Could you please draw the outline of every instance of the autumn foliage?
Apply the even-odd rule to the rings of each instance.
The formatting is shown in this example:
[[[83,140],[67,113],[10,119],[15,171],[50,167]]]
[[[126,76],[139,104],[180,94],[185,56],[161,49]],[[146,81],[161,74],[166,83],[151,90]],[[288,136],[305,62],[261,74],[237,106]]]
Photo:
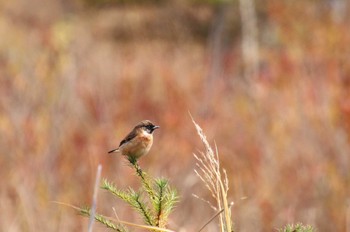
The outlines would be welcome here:
[[[139,161],[154,176],[164,176],[177,189],[180,197],[177,207],[170,219],[170,228],[179,231],[196,231],[214,212],[206,203],[191,196],[195,194],[204,199],[212,199],[194,172],[196,161],[191,154],[203,148],[190,118],[189,112],[206,133],[209,143],[217,145],[222,163],[230,183],[228,200],[233,202],[232,218],[235,231],[272,231],[289,223],[309,224],[321,231],[345,231],[350,229],[350,66],[349,62],[350,46],[349,14],[350,4],[343,0],[329,1],[255,1],[258,36],[258,63],[256,76],[245,76],[246,65],[242,57],[242,27],[238,0],[223,6],[219,2],[179,1],[150,2],[146,4],[91,4],[80,1],[4,1],[0,5],[0,168],[2,183],[0,190],[0,231],[87,231],[87,220],[72,211],[51,202],[58,201],[77,205],[90,204],[97,164],[103,165],[102,177],[120,185],[137,187],[136,177],[121,156],[107,154],[108,150],[115,147],[137,122],[148,118],[162,127],[155,134],[152,150]],[[100,191],[97,206],[100,213],[113,216],[109,196]],[[122,204],[114,206],[121,220],[140,222],[140,218]],[[217,221],[209,224],[206,231],[217,231]],[[105,231],[105,227],[97,227],[93,231]]]

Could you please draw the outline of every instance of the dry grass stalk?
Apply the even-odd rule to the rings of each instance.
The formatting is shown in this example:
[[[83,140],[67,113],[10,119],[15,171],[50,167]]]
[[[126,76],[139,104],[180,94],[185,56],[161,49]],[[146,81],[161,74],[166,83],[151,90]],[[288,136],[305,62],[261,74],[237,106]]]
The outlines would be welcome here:
[[[93,224],[95,220],[95,216],[97,204],[97,197],[99,186],[101,174],[102,169],[102,165],[100,164],[99,163],[97,170],[95,183],[94,188],[93,198],[92,202],[92,206],[90,216],[89,224],[88,228],[88,232],[92,232],[93,228]]]
[[[115,209],[113,208],[114,213],[116,218],[110,217],[95,213],[95,220],[105,225],[109,228],[118,231],[122,231],[114,225],[113,222],[115,222],[119,224],[128,225],[133,227],[146,229],[155,231],[168,232],[176,232],[174,231],[169,229],[156,227],[154,226],[150,226],[132,223],[130,222],[119,220],[118,216],[116,216]],[[76,210],[82,214],[86,214],[86,215],[90,216],[90,210],[85,208],[78,207],[73,205],[61,202],[53,201],[52,202],[54,203],[65,206],[69,207]]]
[[[221,169],[220,164],[217,147],[215,145],[215,152],[214,152],[206,138],[206,137],[201,128],[192,118],[192,121],[194,124],[198,134],[205,147],[206,151],[204,152],[199,152],[200,155],[193,154],[198,162],[196,163],[197,169],[194,170],[197,175],[203,182],[213,197],[216,201],[217,206],[216,208],[224,213],[219,213],[220,225],[220,232],[229,232],[233,231],[232,225],[231,214],[231,209],[232,203],[228,203],[228,199],[227,201],[229,187],[228,186],[228,180],[226,172],[224,169]]]

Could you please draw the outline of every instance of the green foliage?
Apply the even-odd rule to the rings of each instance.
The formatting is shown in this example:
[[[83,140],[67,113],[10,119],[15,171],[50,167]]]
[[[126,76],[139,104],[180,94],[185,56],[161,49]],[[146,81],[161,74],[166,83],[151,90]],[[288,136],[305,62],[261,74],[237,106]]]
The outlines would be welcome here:
[[[119,189],[112,183],[107,180],[103,180],[101,188],[108,191],[122,200],[128,204],[133,208],[140,214],[144,221],[147,225],[165,228],[167,224],[167,220],[169,215],[173,210],[175,205],[178,200],[178,196],[176,190],[171,188],[167,180],[163,178],[155,179],[149,177],[146,173],[142,171],[137,162],[130,162],[135,169],[137,175],[140,178],[142,186],[140,190],[136,191],[130,188],[123,190]]]
[[[168,218],[178,200],[178,196],[176,190],[170,187],[168,180],[162,178],[156,179],[152,178],[142,171],[136,160],[129,160],[141,182],[141,188],[137,191],[131,188],[124,190],[117,188],[116,185],[105,179],[102,182],[102,189],[106,190],[126,203],[134,209],[142,218],[145,224],[156,227],[165,228],[167,224]],[[97,214],[95,216],[95,220],[105,225],[109,228],[118,231],[126,231],[125,228],[120,225],[116,225],[101,215]],[[80,211],[82,215],[87,216],[91,215],[89,209],[84,209]]]
[[[280,232],[314,232],[315,230],[312,226],[308,225],[305,226],[301,223],[297,223],[296,225],[290,224],[287,225],[282,229],[277,230]]]
[[[156,196],[154,200],[152,201],[153,205],[154,210],[155,209],[157,226],[161,227],[165,227],[167,222],[168,217],[171,212],[173,209],[178,199],[177,192],[169,186],[168,181],[165,179],[158,179],[155,181],[156,187]]]
[[[96,213],[95,216],[95,220],[100,223],[106,226],[106,227],[119,232],[124,232],[128,231],[124,228],[124,226],[120,224],[115,224],[101,215]],[[80,214],[83,216],[90,217],[90,208],[86,207],[84,207],[80,209]]]
[[[151,212],[151,211],[146,202],[142,197],[140,192],[136,192],[132,189],[130,188],[126,190],[122,190],[118,189],[115,185],[111,183],[106,180],[104,180],[101,188],[107,190],[111,193],[119,198],[128,204],[137,211],[139,212],[139,214],[143,217],[144,221],[147,225],[155,226],[156,225],[155,218]]]

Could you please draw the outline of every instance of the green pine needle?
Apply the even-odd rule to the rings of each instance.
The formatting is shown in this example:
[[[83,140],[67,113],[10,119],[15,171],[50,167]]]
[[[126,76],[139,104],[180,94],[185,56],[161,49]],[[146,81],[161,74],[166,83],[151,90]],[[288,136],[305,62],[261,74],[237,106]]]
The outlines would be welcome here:
[[[147,205],[142,199],[140,194],[135,192],[134,191],[133,200],[133,204],[129,204],[132,206],[141,214],[143,218],[145,223],[152,226],[156,226],[156,224],[153,216],[152,215],[151,211]]]
[[[152,215],[151,211],[147,205],[147,203],[141,198],[141,194],[137,192],[130,188],[127,190],[121,190],[117,188],[114,184],[109,182],[105,179],[104,178],[101,188],[107,190],[128,204],[139,212],[143,218],[145,223],[152,226],[155,226],[155,221],[153,216]]]
[[[166,179],[160,178],[162,179],[157,179],[155,180],[156,188],[156,197],[154,201],[153,200],[153,205],[155,210],[157,222],[156,225],[160,227],[164,227],[166,226],[168,217],[178,199],[178,197],[176,191],[170,188]]]
[[[128,204],[139,213],[143,219],[144,223],[150,226],[153,226],[161,228],[165,228],[167,224],[168,218],[178,200],[178,196],[176,190],[170,187],[168,180],[163,178],[155,179],[149,176],[144,172],[141,169],[136,159],[129,158],[130,163],[134,169],[141,182],[142,188],[138,191],[136,191],[131,188],[124,190],[117,188],[116,185],[106,179],[103,179],[101,187]],[[100,215],[96,214],[95,219],[99,222],[114,230],[121,231],[125,231],[125,229],[115,225],[105,218]],[[89,208],[80,212],[85,216],[89,215]]]
[[[106,227],[119,232],[124,232],[128,231],[124,228],[124,226],[119,224],[117,225],[116,225],[112,222],[101,215],[96,213],[95,216],[95,220],[100,223],[106,226]],[[90,217],[90,208],[86,207],[84,207],[80,209],[80,214],[86,217]]]
[[[277,230],[280,232],[313,232],[315,231],[313,227],[309,225],[304,226],[302,223],[297,223],[296,225],[290,224],[287,225],[282,229]]]

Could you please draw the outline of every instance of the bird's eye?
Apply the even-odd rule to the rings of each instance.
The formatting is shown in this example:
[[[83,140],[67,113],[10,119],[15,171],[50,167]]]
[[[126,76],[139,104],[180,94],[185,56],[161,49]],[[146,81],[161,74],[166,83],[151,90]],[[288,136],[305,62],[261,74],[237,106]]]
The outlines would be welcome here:
[[[151,125],[147,125],[146,127],[145,125],[145,129],[148,133],[152,133],[153,131],[153,126]]]

